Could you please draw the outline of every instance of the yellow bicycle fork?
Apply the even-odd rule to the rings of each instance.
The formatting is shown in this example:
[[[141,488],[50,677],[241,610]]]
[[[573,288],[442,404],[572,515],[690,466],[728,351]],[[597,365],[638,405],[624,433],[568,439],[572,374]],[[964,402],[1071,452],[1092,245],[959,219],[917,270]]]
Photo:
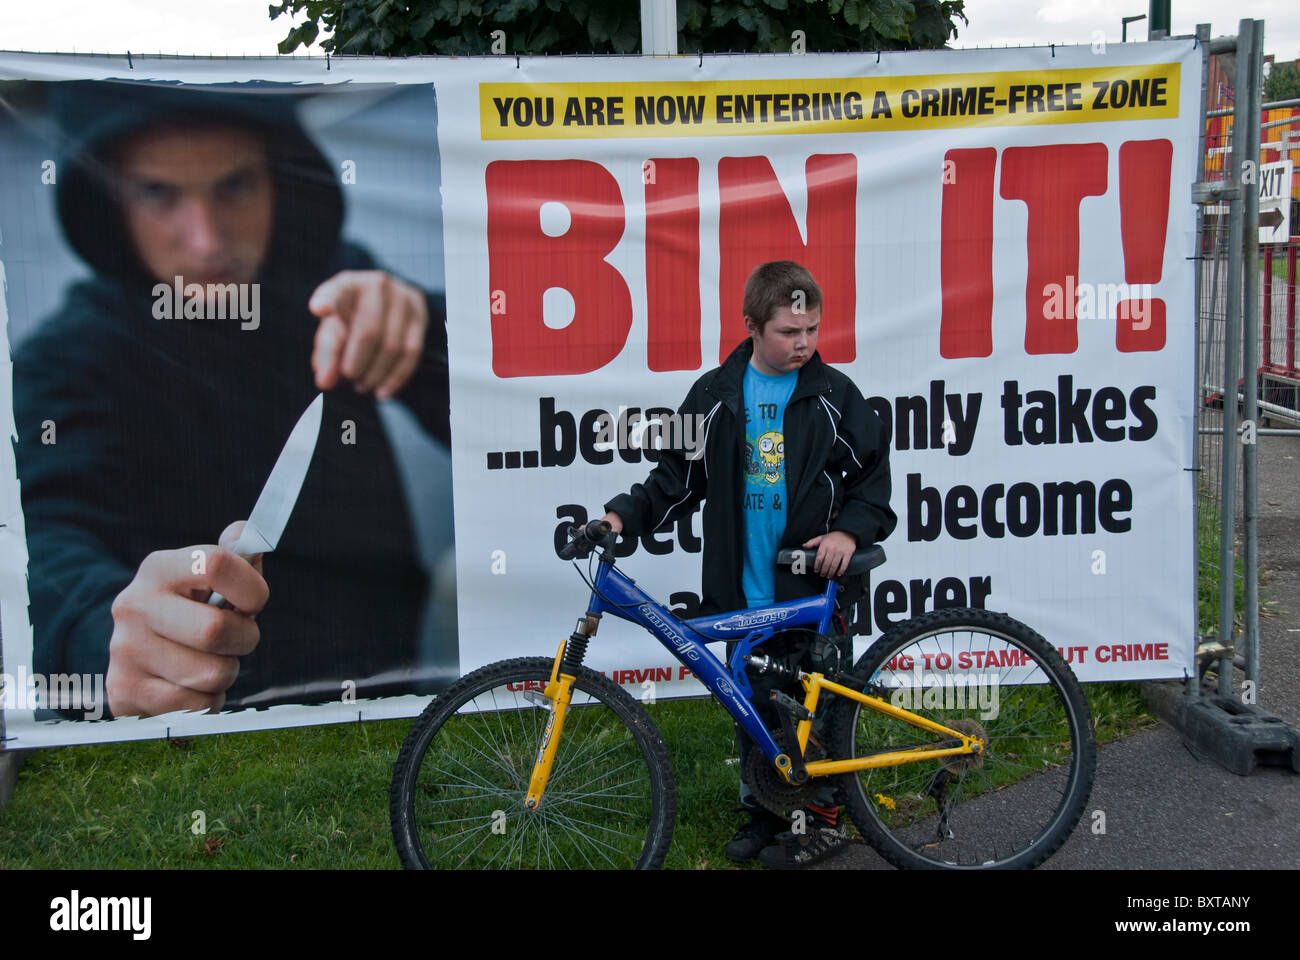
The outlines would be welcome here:
[[[580,662],[580,656],[591,637],[595,635],[598,624],[598,616],[589,613],[580,619],[573,635],[559,645],[549,680],[542,696],[549,701],[550,713],[537,754],[524,803],[528,810],[538,810],[550,776],[571,698],[573,685],[576,681],[576,674],[563,672],[562,666],[570,644],[574,644],[579,655],[573,662]]]
[[[525,801],[525,808],[532,810],[538,809],[549,778],[570,701],[575,676],[559,672],[567,641],[561,643],[556,656],[551,676],[542,696],[550,701],[550,714],[536,758]]]

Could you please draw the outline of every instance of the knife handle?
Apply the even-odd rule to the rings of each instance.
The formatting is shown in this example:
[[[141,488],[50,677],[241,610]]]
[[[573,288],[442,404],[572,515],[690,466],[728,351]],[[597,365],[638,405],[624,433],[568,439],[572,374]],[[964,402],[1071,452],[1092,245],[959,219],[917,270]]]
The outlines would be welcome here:
[[[231,548],[231,552],[245,560],[257,554],[243,542],[242,536]],[[214,591],[205,603],[223,609],[234,610],[233,605],[220,594]]]

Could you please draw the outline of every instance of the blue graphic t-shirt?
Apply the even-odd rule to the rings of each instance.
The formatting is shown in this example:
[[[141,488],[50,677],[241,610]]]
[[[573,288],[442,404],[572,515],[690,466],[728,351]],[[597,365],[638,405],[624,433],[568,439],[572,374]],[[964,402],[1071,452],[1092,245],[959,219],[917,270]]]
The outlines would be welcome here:
[[[786,524],[786,475],[784,467],[784,411],[798,381],[798,370],[776,376],[764,374],[749,365],[743,383],[745,422],[745,482],[743,495],[744,541],[744,566],[742,583],[748,607],[771,604],[774,599],[774,569],[776,553]]]

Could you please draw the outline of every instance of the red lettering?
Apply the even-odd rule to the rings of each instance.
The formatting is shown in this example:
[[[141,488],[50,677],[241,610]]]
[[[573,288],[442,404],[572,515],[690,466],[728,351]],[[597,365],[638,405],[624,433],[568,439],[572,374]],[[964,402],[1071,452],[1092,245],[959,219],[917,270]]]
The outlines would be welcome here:
[[[1119,153],[1121,235],[1125,265],[1125,281],[1129,284],[1155,284],[1161,279],[1168,219],[1172,154],[1172,142],[1163,140],[1130,141],[1121,145]],[[1139,300],[1123,300],[1117,306],[1116,347],[1123,352],[1153,351],[1162,349],[1165,343],[1165,303],[1163,299],[1145,298]]]
[[[646,241],[645,261],[646,265],[648,334],[647,354],[649,369],[653,371],[695,370],[701,367],[699,275],[700,264],[698,183],[699,163],[695,158],[651,159],[645,167]]]
[[[990,356],[992,349],[993,272],[992,264],[994,179],[997,151],[991,148],[951,150],[945,154],[945,170],[951,160],[953,176],[944,178],[942,197],[940,269],[942,302],[940,332],[940,353],[943,358]]]
[[[614,177],[600,164],[581,160],[494,161],[486,168],[487,224],[491,296],[504,295],[505,313],[491,316],[493,371],[500,377],[578,374],[593,371],[610,362],[622,350],[632,323],[632,305],[627,285],[617,270],[604,260],[623,235],[625,218],[621,195]],[[574,300],[574,318],[561,329],[550,329],[543,320],[543,293],[554,286],[566,290]],[[560,237],[549,237],[541,228],[540,209],[548,200],[564,204],[570,216],[570,228]]]
[[[784,191],[766,157],[724,157],[718,163],[720,199],[719,241],[720,253],[719,288],[721,326],[720,359],[724,359],[746,335],[743,322],[743,287],[755,265],[777,259],[794,260],[806,266],[817,280],[824,297],[818,350],[825,362],[846,363],[855,359],[856,262],[855,248],[857,161],[853,154],[810,156],[805,167],[807,187],[806,244],[803,240]]]
[[[1025,201],[1028,213],[1025,351],[1031,355],[1076,352],[1079,343],[1073,302],[1060,318],[1048,318],[1053,284],[1063,291],[1068,278],[1077,278],[1080,240],[1079,205],[1084,197],[1105,194],[1107,183],[1107,149],[1102,143],[1007,148],[1002,155],[1001,197]]]

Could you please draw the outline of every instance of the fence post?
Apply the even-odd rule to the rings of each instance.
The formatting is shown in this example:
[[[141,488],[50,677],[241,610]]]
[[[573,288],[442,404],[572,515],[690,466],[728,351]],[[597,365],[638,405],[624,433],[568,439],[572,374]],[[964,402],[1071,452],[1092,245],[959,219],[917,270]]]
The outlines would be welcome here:
[[[1244,631],[1245,675],[1257,699],[1259,690],[1257,569],[1258,565],[1258,481],[1257,476],[1258,446],[1257,442],[1243,446],[1243,519],[1245,527],[1244,590]],[[1258,259],[1259,216],[1259,184],[1252,184],[1244,193],[1244,263],[1247,277],[1243,315],[1250,320],[1243,328],[1243,350],[1250,366],[1245,369],[1245,417],[1258,428],[1259,413],[1258,400],[1258,315],[1259,276]],[[1252,40],[1248,58],[1250,74],[1246,100],[1248,156],[1259,164],[1261,160],[1262,53],[1264,21],[1256,19],[1252,25]]]
[[[1226,651],[1234,650],[1235,588],[1234,541],[1235,537],[1235,489],[1238,437],[1237,391],[1242,311],[1244,205],[1239,194],[1229,199],[1228,274],[1224,355],[1222,468],[1220,478],[1221,486],[1219,564],[1220,577],[1219,642]],[[1246,163],[1256,163],[1248,153],[1248,121],[1246,114],[1252,56],[1253,20],[1243,18],[1239,23],[1236,47],[1236,77],[1234,85],[1231,183],[1243,192],[1250,186],[1245,183]],[[1219,663],[1219,694],[1231,695],[1233,656],[1230,651]]]
[[[1209,365],[1208,345],[1213,341],[1212,331],[1204,329],[1204,296],[1206,215],[1202,207],[1198,207],[1196,219],[1196,244],[1194,254],[1194,292],[1195,336],[1192,409],[1194,413],[1193,422],[1199,424],[1203,414],[1203,381],[1202,348],[1206,349],[1205,368]],[[1201,122],[1198,137],[1197,184],[1205,181],[1208,128],[1210,47],[1211,24],[1197,24],[1196,33],[1202,56]],[[1193,437],[1193,462],[1196,491],[1192,520],[1193,568],[1196,573],[1196,587],[1191,598],[1193,610],[1192,620],[1196,647],[1200,642],[1200,614],[1199,593],[1200,571],[1201,469],[1197,448],[1199,437]],[[1194,698],[1199,696],[1199,668],[1194,654],[1192,671],[1185,684],[1185,695]],[[1217,251],[1217,228],[1212,233]],[[1217,264],[1217,252],[1212,260]]]

